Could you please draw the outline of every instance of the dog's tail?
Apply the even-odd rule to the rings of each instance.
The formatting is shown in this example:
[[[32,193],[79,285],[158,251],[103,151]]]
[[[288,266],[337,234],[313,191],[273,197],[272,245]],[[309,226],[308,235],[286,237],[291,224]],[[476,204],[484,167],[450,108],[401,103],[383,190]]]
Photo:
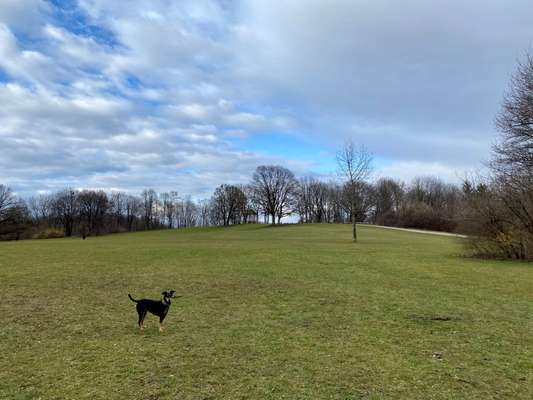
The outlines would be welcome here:
[[[132,301],[136,303],[138,303],[138,300],[135,300],[129,293],[128,296],[130,299]]]

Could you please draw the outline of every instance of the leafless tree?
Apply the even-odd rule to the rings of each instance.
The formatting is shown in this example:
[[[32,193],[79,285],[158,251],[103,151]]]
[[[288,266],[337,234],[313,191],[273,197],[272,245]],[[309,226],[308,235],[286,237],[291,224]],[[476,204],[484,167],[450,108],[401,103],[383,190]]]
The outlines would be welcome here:
[[[471,244],[478,254],[529,260],[533,259],[533,56],[529,53],[524,62],[519,63],[517,70],[511,80],[509,89],[504,96],[502,107],[496,119],[496,125],[501,133],[500,141],[493,147],[493,157],[490,163],[492,175],[479,184],[466,181],[462,187],[466,200],[466,206],[462,212],[466,227],[471,238]]]
[[[208,226],[210,223],[209,215],[210,211],[210,204],[209,200],[205,199],[203,199],[199,201],[197,206],[198,210],[198,222],[200,226]]]
[[[404,184],[396,181],[390,178],[382,178],[377,181],[374,186],[375,202],[375,207],[373,215],[373,222],[380,225],[393,225],[397,224],[398,215],[404,195]]]
[[[235,224],[241,222],[242,210],[246,208],[246,197],[243,191],[240,187],[233,185],[229,185],[223,184],[216,189],[213,198],[212,204],[215,209],[215,212],[223,226],[227,226],[231,223]]]
[[[292,172],[286,168],[279,166],[259,166],[253,174],[252,183],[254,201],[259,204],[262,210],[271,217],[272,224],[280,223],[283,217],[291,214],[293,211],[297,182]]]
[[[24,201],[18,198],[12,193],[11,189],[3,185],[0,185],[0,239],[13,239],[18,240],[26,229],[29,218],[29,214],[28,209]]]
[[[111,225],[109,228],[110,231],[115,232],[120,231],[120,229],[124,229],[124,223],[126,203],[126,194],[119,191],[115,191],[110,194],[109,199],[109,209],[111,220]]]
[[[157,193],[152,189],[144,189],[141,194],[143,210],[144,215],[143,216],[146,229],[151,229],[153,226],[155,221],[154,216],[157,210],[157,206],[158,198]]]
[[[18,203],[10,188],[4,185],[0,185],[0,224],[6,223],[10,214],[10,210]]]
[[[107,194],[104,191],[84,190],[78,193],[77,198],[79,207],[80,221],[80,228],[82,236],[100,234],[104,228],[104,221],[109,205]]]
[[[184,227],[193,227],[197,225],[198,215],[198,210],[197,206],[191,198],[187,196],[184,201],[183,206],[183,217]]]
[[[63,229],[66,237],[72,236],[76,222],[79,216],[79,206],[77,194],[73,189],[69,188],[57,193],[54,197],[52,208],[56,220]]]
[[[523,176],[533,174],[533,55],[528,54],[525,61],[519,63],[517,70],[511,80],[509,90],[504,96],[502,108],[496,120],[496,125],[502,134],[500,142],[494,146],[494,156],[492,167],[499,175],[514,175],[518,173]]]
[[[132,195],[125,195],[125,214],[127,230],[130,232],[136,228],[135,224],[137,220],[140,216],[142,208],[142,204],[141,200],[137,197]]]
[[[342,188],[341,198],[342,206],[348,214],[348,221],[365,221],[369,219],[371,210],[374,206],[374,189],[372,185],[366,182],[362,181],[357,183],[353,186],[347,183],[344,184]]]
[[[362,208],[362,204],[357,204],[361,197],[361,185],[370,176],[372,169],[372,155],[362,146],[357,149],[352,141],[347,141],[337,153],[338,174],[344,182],[344,193],[348,200],[348,210],[352,224],[352,232],[353,240],[357,242],[357,233],[356,226],[358,211]]]
[[[177,208],[177,203],[179,199],[178,192],[174,191],[168,193],[162,193],[160,196],[162,203],[164,219],[166,224],[169,229],[173,228],[176,218]]]
[[[261,208],[260,204],[256,200],[254,194],[254,189],[252,185],[248,184],[241,187],[246,199],[245,209],[242,211],[244,220],[243,222],[246,223],[252,222],[255,223],[259,222],[259,215]]]
[[[310,184],[310,194],[312,218],[313,222],[321,223],[326,222],[327,211],[328,207],[328,186],[325,182],[315,181]]]
[[[343,190],[342,186],[335,182],[329,182],[328,199],[329,208],[328,215],[328,221],[334,223],[343,223],[350,220],[349,218],[349,214],[347,214],[343,204]]]
[[[296,210],[300,218],[300,223],[308,223],[312,222],[312,216],[311,193],[311,186],[313,181],[313,177],[303,177],[299,179],[296,191]]]

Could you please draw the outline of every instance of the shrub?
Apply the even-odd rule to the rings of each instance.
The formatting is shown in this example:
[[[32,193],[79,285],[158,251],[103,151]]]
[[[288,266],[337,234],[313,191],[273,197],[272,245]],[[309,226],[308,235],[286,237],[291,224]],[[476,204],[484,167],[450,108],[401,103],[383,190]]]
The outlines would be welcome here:
[[[37,239],[48,239],[61,238],[65,237],[63,230],[53,228],[49,228],[36,234],[34,238]]]

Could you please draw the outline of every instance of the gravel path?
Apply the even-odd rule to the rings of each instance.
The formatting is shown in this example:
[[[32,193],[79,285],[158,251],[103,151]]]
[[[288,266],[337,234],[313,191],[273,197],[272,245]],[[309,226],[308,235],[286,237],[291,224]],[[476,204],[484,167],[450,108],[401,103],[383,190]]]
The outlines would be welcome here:
[[[404,231],[410,232],[427,234],[443,236],[448,236],[462,238],[466,238],[467,236],[465,235],[445,232],[433,231],[414,229],[403,228],[384,226],[377,225],[365,224],[365,226],[369,226],[379,228]]]

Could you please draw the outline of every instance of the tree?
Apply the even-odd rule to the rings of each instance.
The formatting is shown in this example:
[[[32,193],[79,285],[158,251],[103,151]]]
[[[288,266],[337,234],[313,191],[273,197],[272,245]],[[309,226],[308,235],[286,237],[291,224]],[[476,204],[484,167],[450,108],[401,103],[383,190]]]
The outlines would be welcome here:
[[[375,202],[375,206],[373,218],[374,223],[381,225],[393,225],[397,223],[398,214],[404,193],[403,184],[389,178],[382,178],[376,182],[374,186]]]
[[[18,240],[26,229],[30,218],[28,209],[25,203],[20,199],[16,198],[11,189],[3,185],[0,185],[0,239],[14,239]]]
[[[78,193],[78,202],[79,208],[81,233],[84,238],[87,234],[92,235],[101,233],[104,227],[104,219],[109,208],[109,204],[107,194],[102,191],[84,190]]]
[[[164,219],[169,229],[172,229],[174,222],[176,218],[177,208],[177,204],[179,197],[177,191],[173,191],[169,193],[161,193],[160,197],[162,201]]]
[[[217,219],[222,222],[222,225],[227,226],[231,223],[236,224],[241,222],[242,210],[246,208],[246,197],[243,191],[240,187],[232,185],[227,185],[223,184],[216,189],[213,196],[213,200],[212,204],[215,209],[215,214],[217,215]]]
[[[72,189],[69,188],[59,192],[54,196],[53,207],[55,218],[58,223],[64,230],[65,236],[70,237],[73,233],[76,221],[79,216],[79,205],[76,192]]]
[[[11,216],[10,210],[16,205],[17,201],[10,188],[4,185],[0,185],[0,224],[6,224]]]
[[[533,55],[528,54],[525,61],[519,63],[517,70],[511,79],[509,91],[504,95],[502,109],[496,119],[496,125],[502,135],[499,143],[494,146],[494,156],[492,164],[493,170],[499,175],[513,175],[517,173],[522,176],[533,174]]]
[[[353,185],[346,183],[342,186],[341,200],[343,208],[348,212],[350,222],[354,219],[357,221],[364,221],[368,219],[370,210],[374,207],[375,198],[374,189],[371,184],[361,181]]]
[[[276,225],[276,217],[279,224],[283,217],[289,215],[293,212],[295,193],[297,186],[297,182],[292,172],[286,168],[279,166],[259,166],[254,173],[251,184],[254,200],[261,208],[265,213],[271,217],[271,223]]]
[[[125,229],[123,228],[124,222],[124,215],[126,203],[126,194],[119,191],[115,191],[110,194],[109,201],[109,211],[111,219],[110,224],[109,231],[114,232],[120,231],[120,229]]]
[[[51,223],[53,201],[53,197],[50,195],[41,194],[41,195],[30,197],[27,202],[27,203],[31,218],[36,225],[46,225]]]
[[[209,217],[210,209],[210,204],[209,200],[205,199],[203,199],[198,202],[198,222],[200,226],[208,226],[210,223]]]
[[[533,259],[533,57],[529,53],[524,62],[520,62],[516,72],[511,79],[510,86],[504,97],[502,107],[496,119],[496,126],[501,134],[500,140],[493,148],[493,157],[489,165],[492,173],[491,177],[485,180],[480,191],[472,182],[464,182],[464,192],[467,206],[463,212],[468,223],[472,246],[478,254],[509,258],[525,259],[529,260]]]
[[[192,227],[196,226],[198,217],[198,208],[188,195],[183,202],[182,213],[183,227]]]
[[[296,210],[300,218],[300,222],[305,223],[310,223],[312,220],[311,188],[311,186],[314,181],[312,177],[304,177],[299,179],[297,188],[296,193]]]
[[[310,199],[312,219],[313,222],[321,223],[325,221],[327,213],[328,201],[328,186],[325,182],[313,181],[310,185]]]
[[[254,190],[251,184],[243,185],[242,189],[246,198],[246,203],[243,212],[244,223],[247,223],[251,221],[255,223],[259,221],[259,214],[261,207],[257,202],[254,195]]]
[[[158,198],[157,193],[152,189],[145,189],[141,194],[142,199],[143,211],[144,215],[143,216],[145,225],[145,229],[151,229],[154,224],[154,214],[157,210],[156,209]]]
[[[137,197],[132,195],[125,195],[125,214],[127,229],[130,232],[136,229],[136,223],[140,217],[141,210],[142,208],[142,204],[141,200]]]
[[[352,141],[347,141],[337,153],[338,174],[344,181],[344,192],[348,200],[348,210],[352,224],[352,232],[353,240],[357,242],[357,233],[356,229],[357,215],[357,210],[361,208],[362,204],[358,204],[361,198],[360,192],[362,183],[369,177],[372,170],[372,157],[363,146],[356,148]]]

